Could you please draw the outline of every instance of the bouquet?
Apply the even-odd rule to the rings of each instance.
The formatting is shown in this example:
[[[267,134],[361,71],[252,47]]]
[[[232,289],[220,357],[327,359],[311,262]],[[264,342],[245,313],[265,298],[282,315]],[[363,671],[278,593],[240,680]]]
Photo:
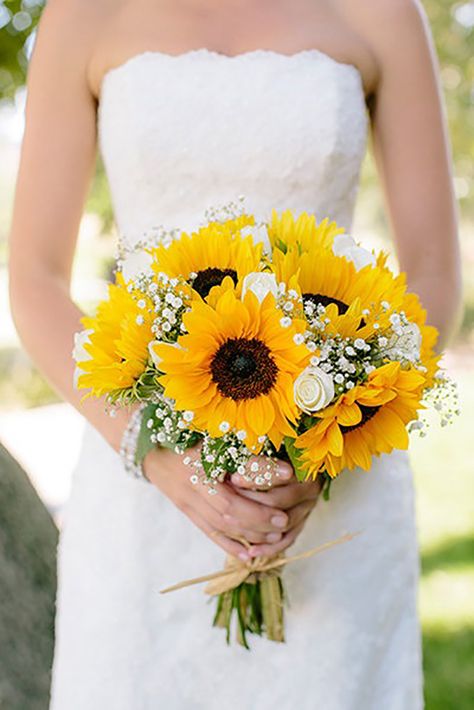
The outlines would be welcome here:
[[[242,198],[225,206],[206,210],[203,222],[193,231],[155,229],[131,250],[119,252],[115,283],[108,284],[108,298],[99,303],[94,315],[81,318],[84,330],[75,335],[75,386],[117,408],[141,401],[144,410],[135,461],[139,463],[153,446],[171,447],[191,467],[191,483],[208,486],[209,495],[216,494],[219,484],[236,471],[260,487],[271,481],[271,465],[282,458],[291,462],[298,480],[321,479],[323,498],[329,500],[331,481],[359,467],[368,471],[373,456],[408,447],[410,430],[424,434],[425,424],[419,413],[430,404],[439,411],[444,425],[457,413],[455,385],[440,367],[440,355],[435,352],[437,329],[426,324],[426,313],[415,294],[407,292],[405,273],[395,275],[387,265],[387,254],[368,251],[328,217],[318,223],[314,214],[272,211],[270,220],[260,222],[245,210]],[[229,643],[231,619],[236,615],[238,640],[248,648],[246,633],[266,634],[269,639],[284,641],[283,604],[286,597],[281,572],[288,559],[283,552],[271,558],[256,558],[250,564],[228,555],[224,571],[179,584],[163,592],[198,581],[211,580],[205,591],[218,598],[214,624],[226,628]],[[199,442],[200,457],[193,461],[185,451]],[[263,467],[254,462],[257,453],[269,464]]]

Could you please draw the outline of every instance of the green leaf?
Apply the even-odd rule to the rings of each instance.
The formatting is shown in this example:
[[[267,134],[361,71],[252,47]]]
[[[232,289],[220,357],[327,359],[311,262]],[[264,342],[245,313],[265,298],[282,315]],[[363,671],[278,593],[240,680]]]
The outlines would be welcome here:
[[[289,458],[295,472],[295,474],[299,481],[305,481],[307,474],[299,458],[300,452],[294,445],[294,439],[285,436],[284,441],[284,445]]]
[[[156,444],[150,440],[150,431],[147,426],[147,422],[150,417],[153,418],[158,405],[154,403],[150,403],[142,410],[141,423],[135,455],[135,463],[140,463],[149,451],[156,447]]]
[[[328,501],[330,498],[330,489],[332,481],[332,479],[328,479],[325,483],[324,485],[323,492],[323,496],[324,500]]]

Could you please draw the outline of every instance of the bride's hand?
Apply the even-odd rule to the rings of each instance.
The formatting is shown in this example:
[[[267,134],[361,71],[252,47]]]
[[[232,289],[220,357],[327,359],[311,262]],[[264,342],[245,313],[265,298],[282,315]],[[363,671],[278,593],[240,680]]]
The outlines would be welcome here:
[[[284,480],[276,478],[271,488],[258,489],[253,482],[246,481],[240,474],[234,474],[229,480],[242,497],[255,502],[285,510],[288,516],[288,523],[283,530],[281,539],[272,543],[265,543],[253,544],[249,551],[252,557],[260,555],[272,556],[292,545],[303,528],[307,518],[317,502],[322,488],[321,477],[315,481],[308,481],[302,482],[298,481],[290,464],[285,464],[291,469],[292,475]]]
[[[246,498],[230,482],[216,483],[218,493],[210,496],[208,487],[200,482],[194,484],[190,482],[191,467],[184,464],[182,456],[164,448],[155,448],[148,453],[143,462],[143,469],[148,479],[208,536],[228,553],[246,559],[251,559],[244,545],[232,538],[236,533],[254,544],[269,544],[282,540],[282,531],[287,530],[294,512],[286,513],[281,506],[269,504],[269,500],[259,501]],[[281,481],[291,479],[292,469],[287,463],[281,462]],[[186,455],[196,459],[199,455],[200,443],[186,451]],[[284,495],[281,500],[287,501]]]

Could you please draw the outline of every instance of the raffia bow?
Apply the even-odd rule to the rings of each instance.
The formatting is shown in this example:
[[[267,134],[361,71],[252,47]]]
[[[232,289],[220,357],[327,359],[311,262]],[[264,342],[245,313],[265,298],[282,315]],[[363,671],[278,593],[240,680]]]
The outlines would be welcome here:
[[[244,561],[232,555],[227,556],[224,569],[213,573],[185,580],[161,590],[160,593],[167,593],[182,588],[204,582],[210,581],[203,591],[210,595],[216,595],[233,589],[245,581],[251,581],[255,575],[276,574],[281,567],[294,561],[310,557],[329,548],[350,540],[363,532],[362,530],[352,533],[348,533],[327,543],[311,548],[304,552],[287,557],[283,552],[271,557],[265,556],[258,556],[248,561]],[[248,547],[250,546],[246,538],[235,537]]]

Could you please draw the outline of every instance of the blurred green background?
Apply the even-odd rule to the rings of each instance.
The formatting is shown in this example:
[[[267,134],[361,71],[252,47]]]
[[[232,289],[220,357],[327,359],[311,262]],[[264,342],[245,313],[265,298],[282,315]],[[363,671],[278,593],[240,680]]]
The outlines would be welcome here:
[[[454,2],[450,0],[425,0],[423,4],[430,22],[440,63],[441,76],[452,144],[456,193],[459,206],[465,289],[465,310],[461,332],[445,357],[445,364],[459,384],[462,414],[452,426],[442,429],[434,421],[430,437],[413,440],[412,453],[417,494],[417,510],[422,570],[419,604],[423,627],[426,710],[471,710],[474,706],[474,442],[471,419],[474,408],[474,339],[472,329],[474,318],[474,2]],[[21,137],[25,95],[24,80],[35,27],[43,6],[40,0],[0,1],[0,245],[0,438],[9,437],[14,445],[16,429],[25,427],[25,422],[43,422],[51,404],[64,407],[21,347],[9,316],[7,277],[7,241]],[[116,235],[107,183],[101,159],[98,154],[96,175],[91,185],[80,230],[72,286],[73,299],[87,312],[103,294],[113,261]],[[352,232],[364,243],[391,248],[380,190],[370,150],[364,160],[361,184]],[[54,509],[46,491],[44,501]],[[34,412],[42,413],[41,417],[31,418]]]

